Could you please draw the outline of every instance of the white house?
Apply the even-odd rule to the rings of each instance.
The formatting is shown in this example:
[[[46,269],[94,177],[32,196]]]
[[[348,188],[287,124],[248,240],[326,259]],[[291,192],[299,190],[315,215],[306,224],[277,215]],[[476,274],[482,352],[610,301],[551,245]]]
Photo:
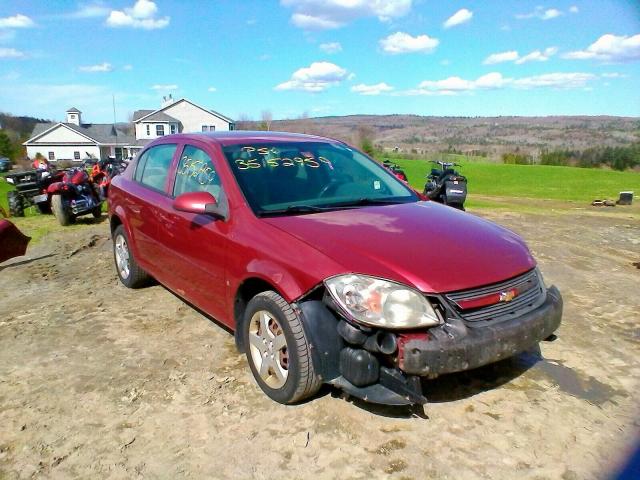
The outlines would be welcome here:
[[[30,139],[23,143],[26,147],[28,157],[33,159],[38,152],[51,161],[66,160],[80,160],[88,158],[105,158],[110,155],[125,156],[132,155],[138,147],[135,138],[118,129],[112,124],[92,124],[82,123],[81,112],[75,108],[70,108],[66,113],[66,122],[52,123],[40,123],[35,126]]]
[[[70,108],[66,113],[66,122],[37,124],[30,138],[25,143],[28,158],[33,158],[39,152],[51,161],[66,160],[82,160],[86,158],[106,158],[111,155],[122,157],[134,156],[148,142],[158,137],[175,133],[185,133],[234,130],[234,121],[218,113],[201,107],[186,99],[175,100],[170,96],[158,110],[139,110],[134,113],[133,120],[135,136],[130,135],[112,124],[88,124],[82,122],[81,113],[77,108]]]
[[[170,96],[165,98],[161,108],[157,110],[139,110],[134,112],[133,121],[135,128],[135,135],[137,140],[151,140],[166,135],[176,133],[187,133],[234,130],[235,125],[233,120],[215,111],[206,109],[186,99],[175,100]]]

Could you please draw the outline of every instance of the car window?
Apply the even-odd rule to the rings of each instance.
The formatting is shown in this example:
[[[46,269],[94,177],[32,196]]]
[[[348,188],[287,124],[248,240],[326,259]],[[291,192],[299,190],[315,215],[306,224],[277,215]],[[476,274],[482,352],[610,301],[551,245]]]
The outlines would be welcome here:
[[[189,192],[205,191],[210,193],[217,198],[220,196],[221,187],[220,180],[212,161],[208,154],[201,149],[190,145],[186,145],[183,151],[177,168],[173,194],[175,196]]]
[[[166,181],[173,156],[177,147],[177,144],[162,144],[151,148],[145,152],[138,162],[135,179],[147,186],[160,191],[164,191]]]
[[[174,185],[173,195],[177,196],[184,193],[203,191],[211,193],[220,205],[226,205],[226,197],[222,187],[219,175],[209,155],[203,150],[191,145],[186,145],[182,153],[176,172],[176,177]]]

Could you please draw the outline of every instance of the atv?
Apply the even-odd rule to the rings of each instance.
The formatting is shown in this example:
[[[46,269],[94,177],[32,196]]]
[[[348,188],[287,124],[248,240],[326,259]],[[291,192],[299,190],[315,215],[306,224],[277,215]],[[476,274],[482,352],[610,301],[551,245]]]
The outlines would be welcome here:
[[[424,193],[429,199],[452,207],[461,210],[465,210],[464,205],[467,194],[467,178],[463,176],[452,167],[460,166],[460,164],[441,161],[430,161],[440,166],[440,168],[433,168],[427,177],[427,181],[424,189]]]
[[[15,187],[15,190],[9,191],[7,195],[10,215],[18,217],[24,216],[24,208],[35,205],[39,212],[45,214],[51,214],[51,205],[50,196],[47,192],[48,187],[53,183],[60,181],[64,175],[64,171],[46,170],[30,170],[28,171],[20,172],[9,174],[5,177],[7,182]]]
[[[399,179],[405,182],[408,182],[407,176],[400,166],[388,160],[384,160],[382,164],[383,166]]]

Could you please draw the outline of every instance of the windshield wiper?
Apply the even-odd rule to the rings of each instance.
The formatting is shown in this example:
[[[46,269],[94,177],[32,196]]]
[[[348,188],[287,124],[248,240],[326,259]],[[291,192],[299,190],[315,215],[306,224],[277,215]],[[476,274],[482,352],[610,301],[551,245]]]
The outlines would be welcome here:
[[[273,216],[290,214],[305,213],[314,213],[326,211],[331,209],[310,205],[293,205],[283,209],[267,210],[260,210],[257,215],[261,217],[268,216]]]
[[[396,199],[387,199],[377,198],[364,197],[335,204],[332,204],[332,206],[337,207],[351,207],[375,205],[390,205],[392,204],[407,203],[403,201]]]

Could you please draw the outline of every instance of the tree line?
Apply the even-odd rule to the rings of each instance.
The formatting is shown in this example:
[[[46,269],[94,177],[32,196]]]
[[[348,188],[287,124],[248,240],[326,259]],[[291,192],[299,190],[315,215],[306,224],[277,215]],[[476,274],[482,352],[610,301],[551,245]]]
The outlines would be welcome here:
[[[502,154],[502,161],[506,164],[516,164],[527,165],[536,164],[558,166],[574,166],[586,168],[593,168],[608,167],[615,170],[621,170],[632,169],[640,166],[640,142],[636,142],[628,146],[614,147],[593,147],[580,151],[566,150],[568,149],[545,150],[541,151],[538,160],[527,154],[510,152]]]

